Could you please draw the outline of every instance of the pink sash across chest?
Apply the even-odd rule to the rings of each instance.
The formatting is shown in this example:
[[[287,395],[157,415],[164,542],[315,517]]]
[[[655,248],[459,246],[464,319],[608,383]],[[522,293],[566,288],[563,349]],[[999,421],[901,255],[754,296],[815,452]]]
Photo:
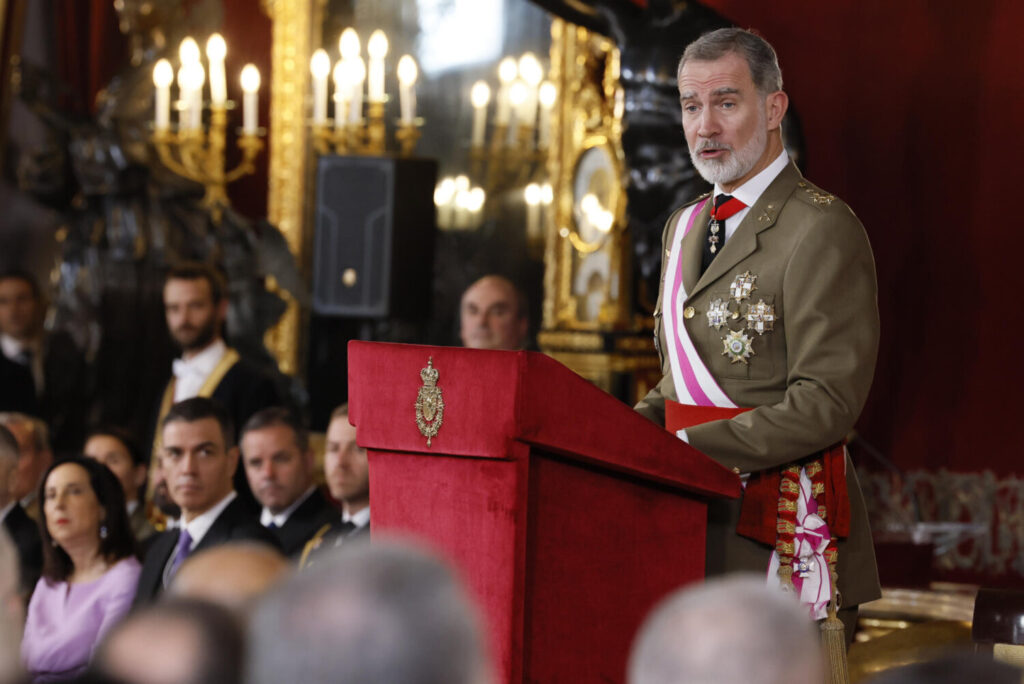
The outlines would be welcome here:
[[[662,290],[670,296],[663,306],[664,314],[665,336],[677,395],[680,403],[701,406],[715,406],[735,409],[736,405],[722,390],[699,355],[685,327],[684,308],[688,296],[683,280],[681,266],[682,241],[691,230],[697,217],[709,200],[705,199],[681,213],[670,251]]]

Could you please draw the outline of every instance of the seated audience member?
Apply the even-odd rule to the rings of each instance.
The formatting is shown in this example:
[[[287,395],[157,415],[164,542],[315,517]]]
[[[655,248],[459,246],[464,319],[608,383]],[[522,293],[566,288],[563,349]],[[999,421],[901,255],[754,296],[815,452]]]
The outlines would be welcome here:
[[[105,632],[129,610],[141,567],[134,555],[134,545],[120,484],[108,468],[91,459],[76,457],[56,463],[47,470],[39,495],[43,501],[41,527],[44,558],[43,572],[29,604],[21,651],[25,666],[34,681],[50,681],[70,678],[84,671],[96,646]]]
[[[19,654],[24,617],[24,604],[22,600],[20,587],[23,583],[19,571],[20,560],[18,551],[14,543],[6,531],[0,528],[0,684],[11,684],[22,681],[23,673]]]
[[[519,350],[525,347],[529,327],[528,308],[525,297],[511,281],[504,277],[496,275],[487,275],[474,282],[463,294],[460,306],[460,335],[463,346],[468,348],[498,350]]]
[[[1020,684],[1022,680],[1022,671],[1017,667],[994,661],[990,654],[986,655],[967,653],[961,653],[942,657],[930,661],[912,664],[888,670],[868,680],[869,684],[968,684]]]
[[[187,559],[176,574],[168,591],[171,596],[204,600],[229,608],[237,614],[245,616],[250,606],[272,586],[286,577],[292,568],[286,557],[276,550],[264,544],[249,542],[231,542],[197,553]]]
[[[36,411],[49,425],[55,450],[61,455],[73,453],[81,444],[88,391],[85,359],[70,335],[63,331],[47,332],[43,327],[45,304],[35,278],[25,271],[8,271],[0,274],[0,355],[7,364],[18,364],[28,373],[37,407]]]
[[[370,496],[367,451],[356,443],[356,428],[350,424],[348,417],[348,404],[343,404],[333,411],[327,430],[324,463],[325,480],[332,496],[342,503],[343,509],[340,517],[320,528],[306,546],[300,560],[300,567],[307,567],[322,551],[362,539],[370,539]]]
[[[18,552],[21,584],[19,591],[25,602],[40,575],[42,564],[42,547],[37,524],[27,516],[17,499],[11,493],[19,458],[18,444],[11,432],[0,424],[0,520],[4,529],[15,545]]]
[[[262,507],[260,522],[277,536],[286,555],[294,558],[302,552],[306,544],[321,527],[337,518],[337,512],[316,485],[315,478],[316,461],[309,443],[308,432],[293,412],[283,407],[273,407],[256,412],[247,422],[241,432],[241,456],[251,491]]]
[[[39,503],[37,493],[42,474],[54,461],[49,441],[49,432],[46,425],[42,420],[28,415],[15,413],[2,413],[0,417],[0,425],[5,426],[14,436],[19,446],[19,461],[16,475],[11,492],[15,499],[20,501],[22,507],[32,520],[38,520],[40,516]]]
[[[660,603],[646,619],[634,644],[628,668],[628,681],[633,684],[819,684],[825,679],[820,637],[816,627],[795,597],[767,586],[763,577],[751,575],[732,575],[689,586],[672,594]]]
[[[122,486],[133,534],[138,542],[142,542],[154,534],[155,530],[147,518],[145,509],[140,500],[141,489],[146,484],[147,470],[146,462],[136,442],[126,430],[112,426],[93,429],[87,438],[83,449],[84,455],[103,463],[115,474]]]
[[[196,397],[173,405],[163,419],[161,464],[171,497],[181,508],[181,517],[175,529],[163,532],[153,538],[146,553],[134,605],[150,602],[167,587],[180,566],[191,553],[227,542],[247,539],[266,543],[278,549],[277,538],[258,523],[258,511],[236,495],[233,486],[233,477],[238,464],[238,450],[233,444],[233,427],[225,409],[215,399]]]
[[[447,566],[426,552],[393,544],[376,542],[343,548],[326,554],[313,568],[297,574],[272,592],[259,604],[251,621],[246,673],[251,684],[279,684],[283,682],[368,684],[373,683],[404,684],[474,684],[490,681],[475,613]]]
[[[174,598],[159,602],[136,611],[112,630],[98,649],[92,670],[99,675],[122,684],[242,684],[244,641],[242,629],[234,615],[223,607],[194,599]]]

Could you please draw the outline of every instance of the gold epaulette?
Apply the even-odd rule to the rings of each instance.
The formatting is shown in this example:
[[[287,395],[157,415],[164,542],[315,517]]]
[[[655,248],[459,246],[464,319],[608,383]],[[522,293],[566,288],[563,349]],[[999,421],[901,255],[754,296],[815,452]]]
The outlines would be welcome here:
[[[311,537],[304,547],[299,563],[299,570],[304,569],[307,565],[309,555],[318,548],[321,544],[325,535],[332,529],[332,523],[326,523]]]

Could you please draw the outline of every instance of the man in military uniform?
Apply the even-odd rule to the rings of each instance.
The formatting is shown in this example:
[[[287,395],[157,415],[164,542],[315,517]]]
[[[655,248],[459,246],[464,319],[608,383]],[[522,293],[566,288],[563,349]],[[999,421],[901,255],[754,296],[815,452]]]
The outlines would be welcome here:
[[[715,191],[673,213],[664,230],[661,290],[655,314],[655,338],[662,359],[663,379],[635,408],[645,416],[664,425],[666,398],[689,405],[752,409],[734,417],[702,423],[678,431],[680,438],[741,475],[772,472],[807,459],[841,441],[853,426],[867,397],[876,358],[879,330],[874,262],[862,224],[843,202],[807,182],[785,152],[780,124],[789,104],[774,51],[762,38],[740,29],[722,29],[703,36],[686,48],[678,69],[683,128],[694,165]],[[838,577],[843,606],[855,608],[841,613],[849,638],[856,605],[881,595],[863,499],[851,464],[845,459],[849,535],[838,544]],[[711,503],[707,547],[708,574],[743,570],[766,571],[772,556],[772,546],[737,534],[741,503]]]

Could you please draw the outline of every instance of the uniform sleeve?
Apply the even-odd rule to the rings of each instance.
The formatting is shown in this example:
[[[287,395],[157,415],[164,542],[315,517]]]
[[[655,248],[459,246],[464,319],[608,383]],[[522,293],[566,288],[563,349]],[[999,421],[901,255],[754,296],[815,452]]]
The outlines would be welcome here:
[[[728,467],[749,472],[780,466],[812,454],[842,439],[852,428],[863,407],[871,384],[877,353],[879,334],[876,280],[874,262],[866,234],[860,223],[846,205],[836,204],[811,223],[786,265],[783,278],[783,308],[787,367],[786,390],[781,402],[761,406],[730,420],[715,421],[687,429],[690,444]]]

